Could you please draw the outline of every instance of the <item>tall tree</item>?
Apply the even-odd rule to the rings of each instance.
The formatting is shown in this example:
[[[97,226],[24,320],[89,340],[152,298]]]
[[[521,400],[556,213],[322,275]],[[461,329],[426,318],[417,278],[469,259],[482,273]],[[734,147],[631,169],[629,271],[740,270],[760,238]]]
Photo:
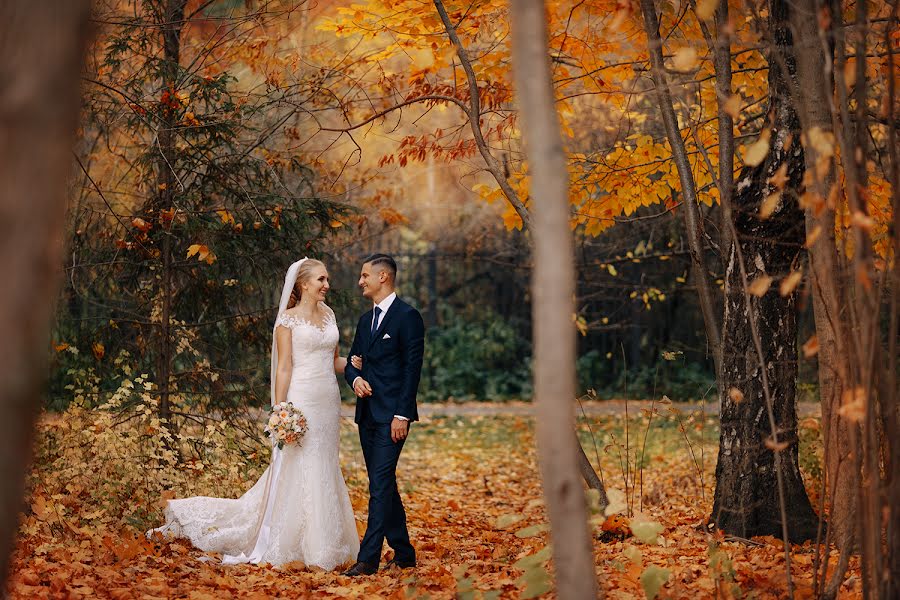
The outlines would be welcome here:
[[[72,211],[78,251],[73,253],[68,293],[72,312],[60,318],[60,337],[66,340],[66,327],[83,316],[77,312],[89,306],[96,340],[114,357],[127,350],[141,371],[154,373],[156,411],[172,432],[183,418],[206,419],[204,407],[230,412],[242,409],[263,376],[253,352],[222,352],[221,348],[267,349],[273,284],[283,266],[305,254],[315,254],[346,209],[334,201],[320,199],[317,174],[297,146],[298,133],[286,125],[306,97],[314,95],[317,83],[299,72],[290,102],[271,87],[258,92],[254,85],[266,78],[256,70],[284,68],[258,57],[249,37],[277,14],[277,6],[199,5],[181,0],[137,0],[102,6],[103,30],[97,44],[97,58],[86,94],[91,110],[85,124],[85,138],[100,140],[95,150],[89,143],[79,154],[87,188],[86,199]]]
[[[561,599],[592,598],[598,596],[590,529],[588,525],[585,498],[580,481],[577,463],[580,449],[577,438],[571,434],[574,428],[576,333],[573,321],[575,284],[574,243],[569,221],[566,158],[558,121],[548,51],[544,0],[516,0],[512,7],[513,65],[527,155],[532,164],[534,267],[532,278],[534,336],[534,369],[537,446],[544,491],[550,519],[558,594]]]
[[[5,584],[21,507],[24,472],[30,456],[34,422],[40,406],[50,319],[61,271],[66,176],[69,170],[79,102],[79,78],[88,32],[89,3],[85,0],[51,0],[34,4],[25,0],[10,0],[0,3],[0,167],[0,270],[7,282],[0,292],[0,405],[0,469],[4,481],[0,501],[0,585]]]
[[[884,77],[868,79],[860,57],[870,53],[869,44],[879,44],[878,36],[869,36],[871,23],[868,3],[856,2],[855,23],[845,24],[843,6],[838,4],[802,0],[791,14],[797,46],[798,82],[797,103],[804,130],[803,137],[808,173],[804,201],[816,324],[824,439],[826,450],[826,495],[831,508],[829,535],[841,550],[839,563],[822,595],[828,599],[836,596],[853,552],[861,554],[863,595],[874,598],[896,598],[900,569],[900,545],[895,540],[900,522],[895,500],[898,496],[897,461],[900,455],[897,374],[898,303],[895,296],[900,283],[898,230],[878,232],[879,216],[886,207],[872,191],[876,160],[888,166],[891,196],[886,208],[896,224],[900,208],[896,138],[896,54],[897,2],[890,4],[881,50],[886,54]],[[884,128],[874,123],[872,105],[881,107]],[[822,569],[822,584],[829,565],[827,546]],[[888,288],[894,297],[890,303],[883,301],[882,295]],[[878,254],[890,259],[893,250],[893,267]]]
[[[771,38],[768,61],[769,101],[767,123],[755,148],[758,156],[747,156],[748,165],[741,171],[733,197],[734,233],[725,252],[726,266],[724,324],[724,352],[720,420],[720,437],[712,521],[724,532],[739,536],[772,535],[797,543],[816,537],[818,519],[806,494],[799,468],[796,405],[796,384],[798,368],[796,286],[799,282],[805,237],[803,212],[798,205],[805,168],[799,121],[792,96],[795,74],[792,39],[787,19],[788,5],[782,0],[769,1],[768,31]],[[773,280],[781,280],[783,285],[772,285]]]

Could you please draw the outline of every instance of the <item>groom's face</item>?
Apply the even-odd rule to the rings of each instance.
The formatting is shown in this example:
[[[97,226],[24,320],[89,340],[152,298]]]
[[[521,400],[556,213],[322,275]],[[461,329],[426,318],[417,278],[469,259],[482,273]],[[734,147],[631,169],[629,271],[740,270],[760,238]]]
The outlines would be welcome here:
[[[377,297],[381,291],[385,276],[383,269],[375,268],[369,263],[363,263],[360,276],[358,283],[364,297],[371,300]]]

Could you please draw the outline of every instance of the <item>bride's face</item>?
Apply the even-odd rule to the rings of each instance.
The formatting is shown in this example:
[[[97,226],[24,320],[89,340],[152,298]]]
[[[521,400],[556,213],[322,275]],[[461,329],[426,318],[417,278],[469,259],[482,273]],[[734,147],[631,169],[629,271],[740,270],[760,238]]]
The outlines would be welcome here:
[[[324,301],[326,295],[330,288],[330,284],[328,272],[324,266],[316,266],[312,272],[308,280],[302,284],[303,296],[304,298],[308,297],[317,301]]]

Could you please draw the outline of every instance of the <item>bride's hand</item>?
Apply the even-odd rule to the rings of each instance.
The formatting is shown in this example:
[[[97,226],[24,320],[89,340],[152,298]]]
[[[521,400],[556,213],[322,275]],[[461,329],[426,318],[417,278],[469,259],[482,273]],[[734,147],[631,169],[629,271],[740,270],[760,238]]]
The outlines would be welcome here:
[[[362,357],[357,355],[350,356],[350,361],[354,368],[358,370],[362,369],[363,362]]]

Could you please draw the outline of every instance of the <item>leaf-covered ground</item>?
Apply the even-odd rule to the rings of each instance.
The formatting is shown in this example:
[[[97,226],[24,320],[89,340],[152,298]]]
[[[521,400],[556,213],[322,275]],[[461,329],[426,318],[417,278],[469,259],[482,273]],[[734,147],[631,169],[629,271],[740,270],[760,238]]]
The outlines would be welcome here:
[[[139,533],[160,521],[159,489],[170,488],[175,495],[239,495],[264,468],[265,455],[247,451],[246,440],[208,429],[198,436],[208,447],[176,469],[146,443],[154,434],[152,422],[129,437],[115,428],[125,427],[83,410],[44,418],[9,593],[12,598],[293,598],[298,597],[485,598],[554,597],[548,586],[548,535],[535,456],[532,418],[525,416],[431,416],[414,428],[400,461],[399,480],[420,565],[413,571],[383,571],[371,577],[353,579],[295,564],[283,566],[221,566],[183,541],[148,541]],[[592,416],[578,425],[590,457],[600,459],[606,484],[622,509],[638,513],[634,520],[594,515],[596,573],[609,598],[642,598],[657,585],[659,598],[787,598],[784,550],[779,540],[730,541],[705,532],[702,527],[712,503],[717,432],[712,416],[668,413],[654,415],[650,424],[646,412],[627,421],[621,416]],[[342,460],[360,532],[364,531],[367,479],[353,423],[344,418],[342,433]],[[791,558],[796,598],[811,597],[813,546],[794,547]],[[803,464],[814,501],[817,469],[817,421],[810,416],[803,421]],[[860,597],[853,563],[850,579],[841,590],[841,597]],[[635,536],[624,534],[628,523],[634,527]]]

